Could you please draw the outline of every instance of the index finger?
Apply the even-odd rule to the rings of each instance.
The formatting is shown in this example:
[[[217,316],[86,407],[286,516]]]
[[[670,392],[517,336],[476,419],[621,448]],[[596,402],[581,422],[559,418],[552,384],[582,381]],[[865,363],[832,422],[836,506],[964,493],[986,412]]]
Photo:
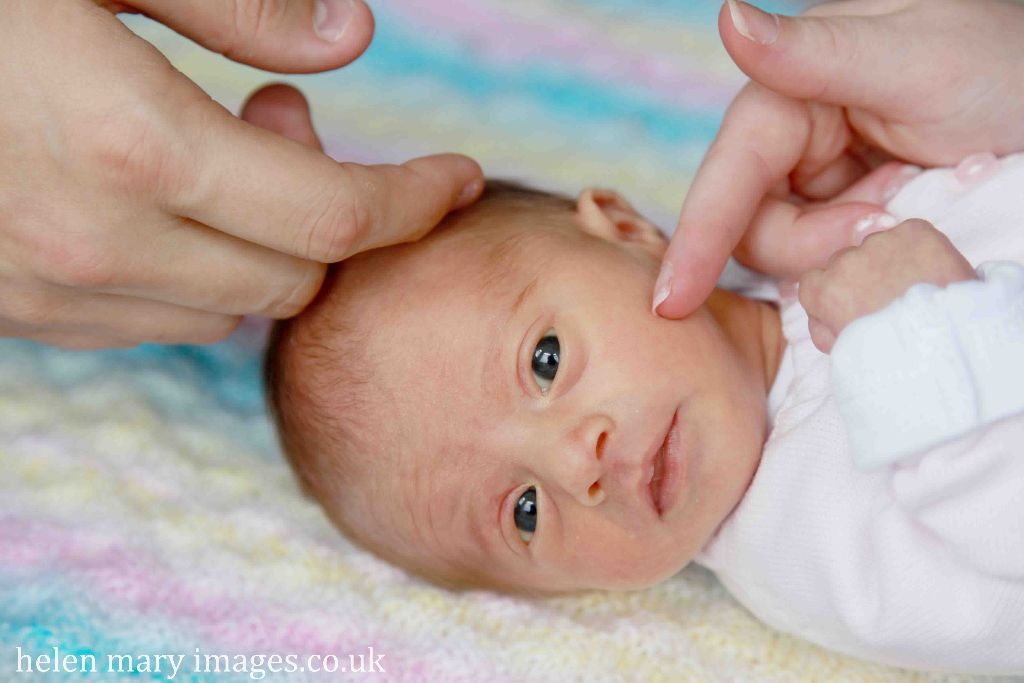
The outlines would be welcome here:
[[[796,167],[809,141],[811,126],[810,115],[804,103],[774,93],[751,81],[741,92],[727,110],[722,126],[704,159],[683,204],[678,225],[663,259],[662,273],[655,291],[655,311],[665,318],[680,318],[697,309],[713,289],[729,257],[750,224],[765,196]]]
[[[326,263],[339,261],[361,251],[417,238],[429,231],[450,211],[473,202],[483,189],[482,171],[477,163],[463,155],[445,154],[414,159],[403,164],[366,166],[352,163],[338,163],[319,151],[246,123],[217,107],[218,112],[206,112],[182,134],[192,155],[186,163],[185,178],[163,202],[166,210],[245,240],[300,258]]]

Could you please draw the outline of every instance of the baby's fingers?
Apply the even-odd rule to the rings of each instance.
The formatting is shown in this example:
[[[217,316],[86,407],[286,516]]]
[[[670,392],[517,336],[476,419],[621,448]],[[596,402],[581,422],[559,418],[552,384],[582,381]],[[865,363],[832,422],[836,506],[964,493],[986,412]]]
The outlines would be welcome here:
[[[816,347],[824,353],[829,353],[840,330],[836,326],[836,314],[837,302],[828,300],[827,294],[828,277],[825,271],[820,269],[815,269],[806,273],[800,278],[798,294],[800,303],[807,313],[808,317],[808,327],[811,338]]]
[[[830,353],[833,346],[836,340],[836,336],[830,327],[816,318],[809,316],[808,323],[808,328],[813,343],[819,350],[826,354]]]

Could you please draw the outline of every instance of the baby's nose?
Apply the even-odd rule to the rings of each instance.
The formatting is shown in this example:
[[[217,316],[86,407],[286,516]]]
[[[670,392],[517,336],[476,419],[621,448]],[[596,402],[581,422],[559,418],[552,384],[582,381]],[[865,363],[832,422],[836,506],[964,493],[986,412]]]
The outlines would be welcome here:
[[[602,479],[607,470],[607,462],[603,457],[606,444],[614,424],[608,416],[601,414],[588,415],[569,432],[561,454],[555,456],[559,461],[554,469],[560,485],[564,489],[584,506],[597,506],[605,499],[606,493],[603,486]]]

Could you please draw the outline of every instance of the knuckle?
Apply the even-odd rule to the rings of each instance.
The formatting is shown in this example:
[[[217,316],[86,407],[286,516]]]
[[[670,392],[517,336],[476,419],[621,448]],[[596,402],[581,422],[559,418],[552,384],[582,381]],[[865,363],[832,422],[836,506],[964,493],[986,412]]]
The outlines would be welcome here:
[[[37,276],[52,283],[71,288],[96,289],[107,287],[115,283],[118,274],[112,264],[112,251],[96,246],[93,242],[81,239],[71,240],[63,236],[58,235],[51,237],[41,235],[31,253],[31,259]]]
[[[434,198],[434,201],[423,204],[415,215],[410,216],[409,224],[402,226],[404,239],[418,240],[428,234],[445,216],[449,209],[449,201],[454,201],[454,197],[448,183],[416,159],[388,169],[394,172],[394,187],[403,187],[424,197]]]
[[[86,129],[74,136],[81,147],[79,156],[87,166],[85,172],[132,196],[141,195],[145,196],[162,195],[181,182],[184,172],[184,164],[170,141],[167,125],[149,104],[124,105],[115,115],[89,121]]]
[[[840,267],[845,263],[849,261],[852,256],[856,253],[858,247],[849,247],[849,246],[838,250],[832,254],[827,263],[827,270],[832,271]]]
[[[746,157],[751,168],[755,170],[758,178],[763,181],[767,181],[773,178],[773,165],[765,155],[764,151],[761,148],[751,145],[746,148]]]
[[[872,250],[885,243],[894,239],[902,238],[904,233],[900,231],[900,226],[888,230],[872,233],[866,236],[861,243],[860,248],[863,250]]]
[[[846,17],[837,15],[827,9],[817,11],[813,9],[805,12],[806,16],[821,17],[815,23],[818,35],[817,39],[823,56],[822,63],[828,66],[830,72],[828,77],[810,79],[807,86],[802,94],[804,99],[811,101],[822,101],[830,99],[830,94],[834,89],[834,83],[845,81],[844,74],[857,67],[862,61],[865,48],[863,42],[864,38],[857,24]]]
[[[831,65],[833,73],[831,77],[822,80],[815,88],[815,92],[811,93],[810,100],[817,101],[823,99],[828,92],[832,81],[841,75],[842,70],[846,67],[849,59],[848,40],[843,32],[836,24],[836,18],[831,18],[820,23],[822,30],[824,49],[828,56],[822,62]]]
[[[372,219],[366,202],[353,197],[344,189],[338,187],[313,204],[314,207],[304,221],[306,236],[305,246],[298,251],[299,255],[309,260],[321,263],[329,263],[339,261],[348,256],[353,245],[366,236],[369,232]]]
[[[856,283],[864,271],[865,259],[870,258],[866,252],[860,252],[851,254],[836,264],[834,268],[830,271],[830,282],[833,287],[839,287],[852,283]]]
[[[234,59],[252,56],[252,46],[261,35],[277,22],[287,3],[271,0],[231,0],[231,21],[227,23],[226,30],[217,44],[221,53]]]

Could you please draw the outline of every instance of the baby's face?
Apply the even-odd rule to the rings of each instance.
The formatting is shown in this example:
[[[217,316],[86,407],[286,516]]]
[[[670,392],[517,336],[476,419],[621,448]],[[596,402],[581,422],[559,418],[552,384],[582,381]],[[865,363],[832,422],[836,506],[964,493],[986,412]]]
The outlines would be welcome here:
[[[365,492],[379,543],[403,543],[443,572],[469,573],[500,585],[546,591],[588,588],[631,589],[652,585],[683,568],[740,500],[757,466],[765,433],[764,379],[749,371],[706,306],[682,321],[668,321],[651,314],[650,298],[664,245],[663,240],[591,235],[569,210],[562,226],[540,229],[509,217],[508,230],[525,232],[493,271],[480,277],[481,245],[454,240],[426,249],[395,275],[394,299],[382,315],[374,355],[380,386],[389,387],[395,409],[381,428],[399,434],[400,453],[381,462]],[[494,230],[493,242],[511,233]]]

